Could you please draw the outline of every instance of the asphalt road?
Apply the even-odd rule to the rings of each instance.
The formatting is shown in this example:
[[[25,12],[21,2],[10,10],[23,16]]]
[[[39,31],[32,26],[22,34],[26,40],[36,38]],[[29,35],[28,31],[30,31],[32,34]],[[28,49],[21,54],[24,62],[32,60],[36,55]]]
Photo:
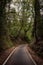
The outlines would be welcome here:
[[[32,58],[31,58],[30,54],[27,50],[25,45],[21,45],[19,46],[18,46],[12,55],[8,60],[5,65],[36,65]]]

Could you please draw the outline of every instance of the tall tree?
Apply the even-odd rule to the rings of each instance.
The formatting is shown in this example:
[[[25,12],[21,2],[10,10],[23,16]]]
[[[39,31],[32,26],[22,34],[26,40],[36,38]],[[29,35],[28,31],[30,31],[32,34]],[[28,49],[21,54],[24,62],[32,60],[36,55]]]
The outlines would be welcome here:
[[[35,14],[34,21],[33,30],[33,34],[37,42],[38,38],[38,30],[37,32],[40,22],[40,5],[39,0],[35,0],[34,2],[34,6]]]
[[[2,49],[6,44],[6,48],[9,40],[9,37],[8,34],[9,36],[7,26],[6,13],[6,5],[8,1],[10,3],[11,0],[0,0],[0,49]],[[9,46],[9,45],[8,44],[8,46]]]

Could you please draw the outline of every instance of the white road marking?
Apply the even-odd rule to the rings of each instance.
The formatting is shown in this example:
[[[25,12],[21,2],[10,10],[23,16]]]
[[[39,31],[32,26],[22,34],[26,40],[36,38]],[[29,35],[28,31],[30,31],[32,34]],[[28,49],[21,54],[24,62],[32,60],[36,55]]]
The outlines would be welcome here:
[[[5,65],[9,59],[18,47],[16,47],[10,54],[7,58],[2,65]]]
[[[7,58],[2,65],[5,65],[14,52],[18,49],[16,48],[20,48],[18,47],[16,47],[10,54]],[[27,52],[29,51],[25,48],[25,50],[30,57],[32,61],[35,65],[37,65],[36,62],[35,62],[30,54],[30,53]]]
[[[25,48],[26,51],[28,55],[34,64],[37,65],[33,58],[32,57],[30,53],[27,52],[29,51]]]

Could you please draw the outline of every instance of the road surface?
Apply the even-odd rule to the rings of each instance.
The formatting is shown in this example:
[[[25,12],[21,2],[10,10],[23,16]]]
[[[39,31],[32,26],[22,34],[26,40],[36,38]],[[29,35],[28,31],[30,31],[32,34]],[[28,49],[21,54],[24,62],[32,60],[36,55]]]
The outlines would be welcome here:
[[[27,51],[26,46],[27,45],[22,45],[18,46],[11,56],[7,61],[7,62],[2,65],[36,65],[36,64],[31,57],[29,52]]]

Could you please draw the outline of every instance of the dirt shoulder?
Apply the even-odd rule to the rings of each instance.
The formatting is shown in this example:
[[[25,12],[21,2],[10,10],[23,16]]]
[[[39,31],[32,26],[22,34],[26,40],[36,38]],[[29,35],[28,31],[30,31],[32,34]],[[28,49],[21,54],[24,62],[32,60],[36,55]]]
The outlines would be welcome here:
[[[0,65],[2,65],[5,60],[8,56],[13,50],[15,47],[13,47],[4,51],[0,52]]]
[[[37,64],[38,65],[43,65],[43,59],[37,56],[35,52],[28,46],[28,50],[33,58]]]

